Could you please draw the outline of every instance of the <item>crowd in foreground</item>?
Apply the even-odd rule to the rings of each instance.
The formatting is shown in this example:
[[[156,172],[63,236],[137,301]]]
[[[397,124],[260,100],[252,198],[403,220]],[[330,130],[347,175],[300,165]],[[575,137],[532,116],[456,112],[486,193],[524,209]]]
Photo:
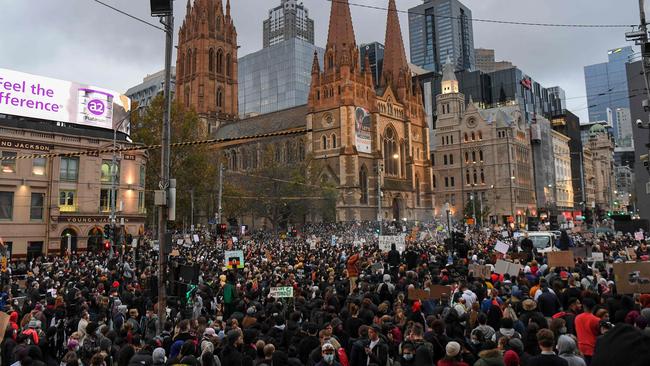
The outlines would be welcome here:
[[[546,257],[536,252],[528,240],[512,241],[510,251],[521,254],[522,270],[516,275],[492,273],[484,279],[468,272],[469,264],[493,265],[499,255],[493,249],[497,240],[503,240],[501,229],[470,232],[463,243],[444,242],[445,234],[423,228],[407,242],[405,250],[380,251],[371,224],[318,224],[302,228],[298,237],[282,238],[269,232],[257,232],[238,240],[201,235],[200,243],[175,247],[167,273],[170,296],[163,328],[158,330],[156,251],[144,244],[135,251],[111,257],[108,253],[81,253],[63,257],[39,258],[30,262],[12,262],[2,276],[3,290],[0,305],[9,317],[0,352],[2,366],[156,366],[169,365],[210,366],[436,366],[641,365],[650,365],[650,294],[619,294],[611,270],[613,262],[627,260],[625,248],[634,247],[637,260],[648,259],[649,247],[628,237],[571,238],[571,245],[584,245],[603,253],[604,261],[593,263],[578,259],[572,268],[549,268]],[[223,252],[227,249],[244,251],[245,259],[243,269],[225,269]],[[433,285],[448,285],[450,291],[434,297],[409,297],[409,289],[426,289]],[[178,278],[174,273],[181,266],[197,266],[199,274],[197,279]],[[269,296],[271,287],[292,287],[294,297],[277,299]]]

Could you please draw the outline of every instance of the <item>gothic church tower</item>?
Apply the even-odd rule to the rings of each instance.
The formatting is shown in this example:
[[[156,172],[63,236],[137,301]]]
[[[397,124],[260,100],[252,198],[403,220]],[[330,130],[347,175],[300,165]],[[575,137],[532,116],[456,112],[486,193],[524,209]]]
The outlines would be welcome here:
[[[176,97],[185,107],[193,107],[205,123],[206,134],[224,122],[235,120],[238,116],[237,39],[237,32],[230,13],[230,0],[227,0],[225,14],[221,0],[188,0],[185,20],[180,28],[178,46],[176,70]]]

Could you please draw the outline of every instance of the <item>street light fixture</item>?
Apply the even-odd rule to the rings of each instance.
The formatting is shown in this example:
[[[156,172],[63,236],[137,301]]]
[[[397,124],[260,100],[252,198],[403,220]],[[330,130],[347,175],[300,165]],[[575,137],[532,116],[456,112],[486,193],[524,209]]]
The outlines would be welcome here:
[[[447,203],[445,203],[445,209],[447,217],[447,229],[449,237],[450,239],[451,237],[451,233],[450,214],[450,205],[447,201]]]

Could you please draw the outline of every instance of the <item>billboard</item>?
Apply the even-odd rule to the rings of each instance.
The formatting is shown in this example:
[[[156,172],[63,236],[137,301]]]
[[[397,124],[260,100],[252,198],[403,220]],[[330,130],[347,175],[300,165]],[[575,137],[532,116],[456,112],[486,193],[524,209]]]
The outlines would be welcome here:
[[[358,152],[371,153],[371,143],[372,139],[371,130],[371,116],[369,112],[365,109],[361,107],[356,107],[355,114],[355,144]]]
[[[131,102],[129,98],[115,91],[93,86],[24,73],[16,71],[0,68],[0,113],[10,115],[21,116],[113,130],[128,114],[131,108]],[[130,124],[126,120],[118,130],[130,135]]]

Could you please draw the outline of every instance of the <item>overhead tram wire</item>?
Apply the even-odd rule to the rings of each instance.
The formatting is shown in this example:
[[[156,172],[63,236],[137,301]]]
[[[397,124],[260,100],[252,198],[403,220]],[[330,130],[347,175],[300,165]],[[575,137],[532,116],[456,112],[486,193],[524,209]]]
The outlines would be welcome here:
[[[124,11],[105,3],[99,0],[93,0],[93,1],[102,5],[117,12],[133,19],[140,22],[164,32],[166,32],[167,31],[163,28],[158,26],[143,19],[128,13]]]
[[[154,145],[140,146],[112,149],[114,148],[92,150],[94,149],[84,149],[85,151],[68,152],[24,155],[8,156],[3,157],[2,160],[16,160],[40,158],[71,157],[119,152],[141,151],[150,150],[156,150],[162,147],[159,143]],[[270,133],[228,138],[191,141],[171,143],[170,146],[174,148],[201,145],[215,145],[233,143],[250,140],[254,140],[271,137],[296,135],[312,131],[303,127],[299,129],[295,129]]]
[[[528,22],[487,19],[475,18],[462,18],[474,22],[491,23],[495,24],[529,26],[548,27],[563,28],[630,28],[637,27],[639,24],[572,24],[550,23]],[[325,0],[334,3],[347,3],[352,6],[376,10],[388,11],[388,8],[381,6],[371,5],[356,3],[340,0]],[[407,14],[413,14],[423,16],[427,14],[410,11],[397,9],[395,12]],[[461,20],[460,17],[437,15],[432,15],[437,18],[457,20]]]

